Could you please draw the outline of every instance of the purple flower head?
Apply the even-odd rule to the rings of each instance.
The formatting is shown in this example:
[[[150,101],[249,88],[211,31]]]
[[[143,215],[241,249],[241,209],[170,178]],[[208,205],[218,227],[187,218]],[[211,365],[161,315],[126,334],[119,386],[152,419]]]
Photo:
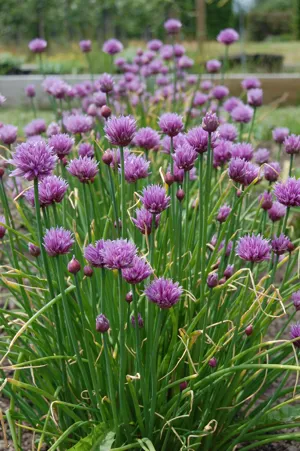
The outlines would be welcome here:
[[[61,129],[60,125],[55,122],[51,122],[53,123],[50,123],[47,129],[46,133],[49,138],[54,135],[61,133]]]
[[[184,134],[180,133],[174,137],[173,140],[173,151],[177,149],[176,148],[182,145],[186,142],[186,138]],[[162,147],[162,151],[163,153],[167,153],[169,154],[171,150],[171,139],[170,137],[166,135],[161,141]]]
[[[184,144],[177,147],[172,155],[172,157],[176,165],[179,169],[183,169],[185,171],[189,171],[193,168],[198,155],[193,148],[188,142],[185,142]]]
[[[6,99],[5,96],[3,96],[0,92],[0,106],[1,106],[5,103]]]
[[[198,92],[195,93],[193,101],[193,106],[195,107],[204,105],[208,100],[208,96],[207,95],[202,93],[198,91]]]
[[[12,159],[8,161],[17,168],[11,173],[11,176],[19,177],[19,176],[23,177],[29,181],[36,179],[40,180],[50,175],[55,167],[57,159],[57,156],[52,154],[52,150],[44,141],[37,141],[33,142],[26,142],[21,144],[16,147],[16,151],[12,154]]]
[[[259,107],[262,105],[263,101],[263,90],[259,88],[254,88],[256,89],[252,89],[248,90],[247,95],[247,100],[248,104],[255,108],[255,107]]]
[[[104,44],[102,50],[103,48],[103,52],[112,55],[114,55],[123,51],[123,45],[119,40],[115,39],[108,39]]]
[[[219,135],[221,139],[228,141],[232,141],[233,142],[237,138],[238,134],[236,127],[232,124],[226,124],[228,123],[220,125],[220,126],[218,130]]]
[[[108,93],[112,91],[113,90],[114,82],[112,76],[106,73],[102,74],[99,80],[99,83],[100,91],[104,93]]]
[[[234,271],[234,265],[228,265],[225,270],[224,273],[224,277],[227,279],[231,277],[233,275]]]
[[[62,227],[55,227],[57,228],[52,228],[46,231],[46,233],[43,239],[45,249],[48,255],[52,257],[57,257],[55,256],[66,254],[70,252],[71,248],[75,241],[74,241],[72,233],[68,230],[67,230]]]
[[[80,48],[83,53],[87,53],[91,51],[92,49],[92,44],[91,40],[81,40],[79,43]]]
[[[138,180],[148,177],[149,173],[148,171],[149,169],[150,161],[148,161],[141,155],[138,156],[134,154],[130,154],[124,161],[124,168],[125,178],[128,183],[134,183]]]
[[[125,280],[130,284],[137,284],[141,282],[150,276],[153,272],[153,271],[151,267],[146,260],[137,256],[135,256],[132,262],[132,266],[122,269],[122,275]]]
[[[243,80],[241,84],[243,89],[248,90],[260,88],[261,84],[259,80],[255,77],[248,77]]]
[[[101,92],[95,92],[92,98],[93,102],[96,106],[100,108],[105,105],[106,105],[106,97],[105,93]]]
[[[217,41],[225,45],[230,45],[237,41],[239,39],[239,35],[234,29],[230,28],[226,28],[219,33],[217,37]]]
[[[283,143],[287,154],[298,154],[300,151],[300,135],[299,135],[292,134],[285,138],[285,139]]]
[[[165,189],[159,185],[149,185],[143,189],[143,196],[140,198],[144,206],[150,213],[154,214],[158,214],[168,208],[170,204],[170,197],[166,193]]]
[[[13,125],[7,124],[9,125],[3,125],[0,129],[0,142],[1,140],[4,144],[9,145],[13,144],[16,140],[17,138],[17,134],[18,128]]]
[[[229,165],[228,173],[229,177],[237,183],[240,183],[245,186],[249,185],[258,177],[259,173],[259,167],[243,159],[236,157],[238,158],[232,158]]]
[[[281,168],[279,163],[277,161],[273,162],[267,163],[264,165],[264,178],[270,182],[274,182],[278,179],[281,172]]]
[[[101,253],[103,249],[104,245],[104,240],[102,239],[97,241],[96,241],[95,245],[90,244],[86,247],[84,249],[84,257],[92,267],[104,267],[104,261]]]
[[[159,122],[159,126],[163,133],[171,137],[173,137],[179,134],[183,129],[183,124],[182,117],[175,113],[165,113],[160,117]]]
[[[193,74],[190,74],[186,76],[186,82],[190,85],[196,85],[197,81],[197,76]]]
[[[175,284],[171,279],[157,278],[146,288],[145,293],[149,300],[157,304],[161,309],[166,309],[170,308],[178,302],[183,292],[182,288],[177,281]]]
[[[144,326],[144,322],[142,318],[140,313],[138,313],[138,317],[137,319],[139,328],[145,327]],[[134,328],[136,326],[136,322],[135,317],[133,314],[131,317],[131,322]]]
[[[215,99],[220,100],[224,99],[229,94],[229,90],[226,86],[220,85],[216,86],[215,86],[212,91],[212,94]]]
[[[182,24],[179,20],[170,18],[172,19],[168,19],[164,24],[164,27],[168,34],[176,34],[180,32],[182,25]]]
[[[151,150],[156,150],[159,148],[160,142],[160,137],[157,131],[156,131],[149,127],[145,127],[138,130],[134,138],[134,145],[135,145],[143,149],[148,151]]]
[[[193,128],[189,130],[186,136],[187,141],[194,150],[198,153],[203,153],[207,151],[208,141],[208,132],[206,132],[203,128],[198,126]]]
[[[268,215],[271,221],[274,222],[278,221],[286,215],[286,213],[287,207],[283,205],[279,202],[275,201],[270,209],[268,209]]]
[[[130,116],[118,116],[120,117],[111,116],[107,121],[104,129],[106,134],[106,137],[110,143],[117,146],[124,147],[130,144],[133,139],[136,132],[136,122],[134,118]]]
[[[194,60],[185,55],[179,59],[177,65],[178,63],[178,68],[184,70],[190,69],[194,64]]]
[[[132,220],[135,225],[140,231],[143,235],[144,234],[150,235],[152,231],[153,220],[153,216],[149,211],[144,208],[142,208],[136,210],[136,218],[132,218]],[[157,228],[159,224],[160,219],[160,215],[156,215],[155,218],[155,228]]]
[[[72,175],[78,178],[81,183],[87,183],[93,181],[94,177],[98,174],[98,164],[95,160],[86,156],[84,157],[80,157],[76,159],[71,160],[67,167],[68,172]]]
[[[268,149],[264,148],[259,148],[254,154],[254,158],[256,163],[260,165],[265,164],[263,163],[268,163],[270,155],[270,151]]]
[[[213,288],[217,286],[219,282],[218,278],[218,274],[216,272],[212,272],[214,273],[209,274],[207,278],[207,284],[209,288]]]
[[[275,128],[272,132],[272,136],[275,142],[282,144],[289,134],[289,129],[284,127],[278,127],[280,128]]]
[[[6,232],[6,228],[2,225],[0,225],[0,239],[2,239],[5,235]],[[0,215],[0,223],[5,224],[5,220],[4,216]]]
[[[291,297],[291,299],[295,307],[296,311],[300,311],[300,290],[299,290],[295,292],[294,292]]]
[[[123,239],[118,239],[116,240],[105,240],[103,244],[103,248],[100,252],[101,257],[102,256],[105,267],[112,270],[116,269],[120,270],[132,266],[134,258],[136,255],[136,247],[133,242]]]
[[[249,143],[238,143],[233,145],[231,151],[233,159],[234,158],[238,157],[247,161],[249,161],[252,159],[253,155],[253,150],[254,152],[253,146]]]
[[[45,51],[47,47],[47,41],[46,41],[43,39],[37,38],[30,41],[28,46],[30,50],[34,53],[41,53]]]
[[[185,49],[183,45],[176,43],[174,45],[173,51],[174,49],[174,54],[176,58],[180,58],[184,55],[186,50]]]
[[[241,105],[236,107],[232,110],[231,115],[232,119],[237,122],[240,123],[249,123],[251,120],[253,116],[253,110],[250,106],[241,104],[243,105]]]
[[[299,339],[293,342],[294,346],[300,348],[300,323],[296,323],[296,324],[291,325],[290,333],[290,337],[292,340],[297,339]]]
[[[108,320],[104,314],[101,314],[96,317],[96,331],[101,333],[105,333],[109,330],[110,326],[109,320]]]
[[[281,233],[279,237],[274,236],[273,240],[271,242],[272,250],[275,254],[280,255],[281,255],[288,251],[290,243],[291,243],[289,238],[282,233]]]
[[[53,148],[54,153],[61,159],[70,153],[74,144],[74,138],[72,138],[67,134],[56,134],[51,137],[48,141],[49,146]]]
[[[55,203],[60,203],[62,200],[67,190],[68,186],[67,182],[61,178],[54,175],[49,176],[44,178],[39,184],[39,201],[41,207],[46,207]],[[33,206],[35,205],[34,200],[34,192],[33,188],[26,191],[24,195],[28,202]]]
[[[93,126],[93,119],[89,116],[88,116],[81,114],[72,114],[64,118],[63,122],[66,129],[69,133],[76,134],[80,134],[88,132],[92,130]]]
[[[219,125],[219,120],[216,114],[211,112],[207,112],[203,118],[202,123],[202,127],[206,132],[211,133],[216,131]]]
[[[35,86],[31,84],[30,84],[25,87],[25,93],[27,97],[31,98],[35,97],[36,93]]]
[[[286,181],[281,183],[277,183],[274,190],[274,194],[278,201],[282,204],[288,207],[296,206],[296,207],[300,206],[300,179],[290,178]]]
[[[235,107],[236,108],[238,106],[243,105],[243,103],[239,98],[235,97],[230,97],[224,102],[223,107],[226,112],[231,113]]]
[[[160,40],[156,39],[152,39],[154,40],[150,40],[147,44],[147,48],[152,51],[156,51],[155,52],[159,51],[163,44]]]
[[[81,158],[86,157],[93,158],[94,156],[94,149],[92,145],[88,142],[82,142],[79,146],[78,153]]]
[[[218,73],[220,71],[222,64],[219,60],[213,59],[206,62],[206,68],[207,72],[212,73]]]
[[[29,243],[28,246],[28,250],[30,254],[31,255],[35,257],[38,257],[41,253],[41,249],[37,246],[32,243]]]
[[[217,144],[213,151],[213,163],[214,167],[221,167],[225,164],[231,159],[232,155],[232,143],[231,141],[227,141],[222,139]]]
[[[267,210],[268,210],[272,207],[273,203],[273,201],[272,194],[266,191],[259,196],[259,200],[261,204],[262,209]]]
[[[220,207],[220,208],[216,219],[221,223],[225,222],[230,213],[232,209],[229,205],[226,204]]]
[[[246,235],[240,238],[237,245],[236,251],[238,256],[242,259],[246,261],[255,262],[261,262],[270,259],[270,255],[271,247],[269,241],[265,239],[260,235],[256,235],[252,234],[253,235]]]
[[[28,137],[39,135],[45,132],[47,127],[45,121],[42,119],[35,119],[29,123],[24,129],[25,135]]]

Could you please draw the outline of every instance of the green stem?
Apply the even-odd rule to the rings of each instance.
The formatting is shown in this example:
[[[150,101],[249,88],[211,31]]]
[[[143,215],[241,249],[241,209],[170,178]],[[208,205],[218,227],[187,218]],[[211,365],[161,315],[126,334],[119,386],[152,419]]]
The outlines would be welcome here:
[[[122,231],[122,238],[126,238],[127,234],[126,217],[126,206],[125,185],[125,179],[124,158],[124,151],[122,146],[120,146],[120,150],[121,170],[121,211]]]

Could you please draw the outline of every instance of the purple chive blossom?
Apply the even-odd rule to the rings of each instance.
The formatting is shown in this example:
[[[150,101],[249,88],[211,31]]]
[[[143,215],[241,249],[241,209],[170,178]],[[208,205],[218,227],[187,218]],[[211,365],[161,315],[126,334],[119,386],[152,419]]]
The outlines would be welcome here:
[[[167,135],[171,137],[173,137],[179,134],[183,129],[183,122],[182,117],[175,113],[164,113],[159,119],[159,126],[162,132]]]
[[[235,107],[236,108],[238,106],[243,105],[243,102],[238,98],[233,96],[229,98],[224,102],[223,107],[226,112],[231,113]]]
[[[293,342],[294,346],[300,348],[300,323],[296,323],[296,324],[291,325],[290,333],[290,337],[292,340],[297,339],[299,339]]]
[[[118,239],[116,240],[105,240],[103,244],[103,248],[100,252],[101,257],[102,256],[105,267],[112,270],[116,269],[120,270],[132,266],[134,258],[136,255],[136,247],[133,242],[123,239]]]
[[[54,153],[61,159],[70,153],[74,144],[74,138],[71,138],[69,135],[65,134],[56,134],[51,137],[48,141],[49,146],[53,148]]]
[[[234,265],[228,265],[225,270],[224,273],[224,277],[227,279],[231,277],[233,275],[234,271]]]
[[[51,123],[50,123],[47,129],[46,133],[49,138],[54,135],[59,134],[61,133],[61,129],[60,125],[54,122],[53,122]]]
[[[155,280],[146,288],[145,293],[149,300],[153,302],[163,309],[168,309],[175,305],[179,301],[181,294],[182,296],[183,291],[182,287],[180,287],[178,282],[175,283],[170,279],[159,278]]]
[[[105,333],[109,330],[110,326],[109,320],[108,320],[104,314],[101,314],[96,317],[96,331],[101,333]]]
[[[179,20],[171,18],[172,19],[168,19],[164,24],[164,27],[168,34],[176,34],[180,32],[182,25],[182,24]]]
[[[102,49],[104,53],[106,53],[110,55],[114,55],[123,51],[123,45],[119,40],[115,39],[108,39],[104,44]]]
[[[214,167],[221,167],[231,159],[232,155],[232,141],[220,140],[216,146],[213,151],[213,163]]]
[[[103,249],[104,245],[104,240],[102,239],[97,241],[96,241],[95,245],[89,244],[84,250],[84,257],[92,267],[104,267],[104,262],[103,257],[101,253]]]
[[[247,161],[249,161],[252,159],[253,155],[253,150],[254,152],[253,146],[249,143],[236,143],[238,144],[234,144],[231,149],[232,157],[235,158],[237,157],[243,159]]]
[[[275,254],[280,255],[281,255],[288,251],[290,243],[291,243],[289,238],[282,233],[279,237],[275,237],[275,235],[273,239],[271,242],[272,250]]]
[[[264,175],[265,179],[269,181],[269,182],[273,182],[277,181],[281,172],[281,168],[279,163],[275,161],[276,162],[271,162],[264,165]]]
[[[220,207],[220,208],[216,219],[221,223],[225,222],[230,213],[232,209],[229,205],[226,204]]]
[[[139,328],[145,327],[144,326],[144,322],[142,318],[140,313],[138,313],[138,324]],[[133,314],[131,317],[131,322],[133,327],[137,326],[136,325],[135,323],[136,323],[135,317]]]
[[[268,149],[264,148],[259,148],[254,154],[254,159],[257,164],[261,165],[265,163],[268,163],[270,156],[270,152]]]
[[[171,138],[168,136],[164,136],[164,137],[161,142],[162,147],[162,151],[163,153],[167,153],[169,154],[171,150]],[[178,135],[173,138],[173,151],[178,147],[182,145],[186,142],[186,137],[181,133],[178,134]]]
[[[273,203],[273,199],[272,194],[266,191],[264,193],[259,196],[259,200],[261,204],[262,209],[267,210],[268,210],[272,207]]]
[[[47,47],[47,41],[44,41],[46,40],[39,38],[37,38],[30,41],[28,46],[30,50],[34,53],[41,53],[45,51]]]
[[[221,100],[228,96],[229,92],[229,90],[226,86],[218,85],[213,88],[212,93],[213,97],[218,100]]]
[[[219,282],[218,278],[218,274],[215,272],[210,274],[209,274],[206,281],[209,288],[213,288],[217,286]]]
[[[105,73],[103,74],[102,74],[98,82],[99,83],[100,91],[104,93],[108,93],[112,91],[113,90],[114,82],[114,81],[111,75],[106,73]]]
[[[253,89],[260,88],[261,84],[261,83],[258,78],[254,77],[248,77],[243,80],[241,84],[243,89],[248,90]]]
[[[1,140],[4,144],[9,145],[13,144],[16,140],[17,138],[17,134],[18,128],[13,125],[7,124],[9,125],[3,125],[0,129],[0,142]]]
[[[275,142],[281,144],[282,144],[289,134],[289,129],[284,127],[277,127],[279,128],[275,128],[272,132],[272,136]]]
[[[296,311],[300,311],[300,290],[297,290],[299,291],[294,292],[291,297],[291,299],[293,303],[296,310]]]
[[[217,130],[217,129],[219,125],[219,120],[216,114],[215,113],[207,112],[204,117],[202,121],[202,127],[206,132],[211,133]]]
[[[118,116],[120,117],[111,116],[107,121],[104,128],[106,135],[105,135],[110,143],[117,146],[124,147],[130,144],[133,139],[136,132],[136,122],[134,118],[130,116]]]
[[[251,120],[253,116],[253,110],[250,106],[246,105],[241,105],[234,108],[231,113],[231,116],[233,120],[239,123],[249,123]]]
[[[259,88],[254,88],[256,89],[252,89],[248,90],[247,95],[247,100],[248,104],[255,108],[261,106],[263,101],[263,90]]]
[[[192,146],[190,146],[186,141],[183,145],[179,146],[175,149],[175,151],[172,156],[173,159],[179,169],[183,169],[185,172],[189,171],[193,168],[198,155],[195,151]]]
[[[78,178],[81,183],[87,183],[93,180],[98,173],[99,172],[98,168],[98,164],[95,160],[86,156],[84,157],[80,157],[76,159],[71,160],[67,167],[68,172],[72,175]]]
[[[122,269],[122,277],[130,284],[137,284],[141,282],[150,276],[153,272],[152,268],[151,267],[146,260],[137,256],[135,256],[132,263],[132,266]]]
[[[135,183],[137,180],[145,178],[149,176],[149,169],[150,161],[148,161],[141,155],[138,156],[134,154],[129,155],[124,161],[124,170],[125,180],[129,183]]]
[[[6,232],[6,228],[2,225],[0,225],[0,239],[2,239],[5,235]],[[5,220],[4,216],[0,215],[0,223],[5,224]]]
[[[292,134],[285,138],[285,139],[283,143],[284,145],[285,150],[287,154],[298,154],[300,151],[300,135],[299,135]]]
[[[237,138],[238,134],[237,130],[235,126],[231,124],[222,124],[224,125],[220,125],[219,130],[218,128],[219,135],[221,139],[231,141],[233,142]]]
[[[57,156],[52,154],[52,149],[44,141],[37,141],[33,142],[26,142],[21,144],[16,147],[16,151],[12,155],[12,159],[8,162],[17,168],[11,173],[11,176],[19,177],[19,176],[23,177],[29,181],[36,179],[40,180],[50,175],[55,167],[57,159]]]
[[[71,232],[61,227],[53,228],[47,230],[43,240],[45,249],[48,255],[52,257],[57,257],[55,256],[66,254],[70,252],[71,248],[75,241],[74,240]]]
[[[136,218],[132,218],[132,220],[135,225],[140,231],[143,235],[144,234],[150,235],[152,231],[153,216],[149,211],[144,208],[142,208],[136,210]],[[157,228],[159,224],[160,219],[160,215],[156,215],[155,218],[155,228]]]
[[[217,37],[217,41],[225,45],[230,45],[237,41],[239,39],[239,35],[234,29],[230,28],[226,28],[219,33]]]
[[[187,132],[186,139],[187,141],[194,150],[198,153],[203,153],[207,151],[208,141],[208,132],[207,132],[201,127],[194,127]]]
[[[37,246],[32,243],[29,243],[28,246],[28,250],[31,256],[36,257],[38,257],[41,253],[41,249]]]
[[[243,159],[239,158],[232,158],[229,165],[228,172],[229,177],[237,183],[240,183],[245,186],[249,185],[258,177],[259,173],[259,167]]]
[[[236,250],[238,256],[242,259],[246,261],[253,262],[261,262],[270,259],[270,255],[271,247],[268,240],[264,239],[261,235],[256,235],[252,234],[251,236],[249,235],[244,236],[239,239]]]
[[[55,203],[60,203],[62,200],[66,192],[68,187],[68,183],[60,177],[53,175],[44,178],[39,184],[39,203],[42,208],[46,207]],[[34,193],[33,187],[29,189],[29,190],[25,192],[24,196],[29,203],[34,207],[35,206]]]
[[[278,201],[282,204],[288,207],[296,206],[296,207],[300,206],[300,179],[290,178],[286,181],[281,183],[277,183],[274,190],[274,194]]]
[[[158,214],[168,208],[170,204],[170,197],[166,193],[165,189],[159,185],[149,185],[143,189],[143,196],[140,198],[144,206],[150,213],[154,214]]]
[[[283,205],[279,202],[275,201],[270,209],[268,209],[268,215],[271,221],[274,222],[278,221],[286,215],[286,213],[287,207]]]
[[[83,53],[87,53],[91,51],[92,49],[92,44],[91,40],[81,40],[79,43],[80,48]]]
[[[69,133],[75,134],[79,134],[86,133],[92,130],[93,126],[93,119],[89,116],[88,116],[81,114],[72,114],[64,118],[63,122],[66,129]]]
[[[208,73],[218,73],[220,71],[222,64],[219,60],[213,59],[206,62],[206,69]]]
[[[193,105],[194,107],[201,106],[206,105],[204,104],[208,101],[208,97],[207,95],[200,92],[196,92],[193,101]]]
[[[159,51],[163,44],[160,40],[156,39],[152,39],[154,40],[150,40],[147,44],[147,48],[152,51],[156,51],[155,52]]]
[[[152,150],[158,150],[160,143],[160,137],[157,131],[156,131],[149,127],[145,127],[138,130],[134,138],[134,145],[135,145],[147,151]]]
[[[25,135],[28,137],[39,135],[45,132],[47,127],[46,126],[45,120],[37,118],[39,119],[35,119],[28,124],[27,125],[24,129]]]
[[[25,87],[25,93],[27,97],[31,98],[35,97],[36,93],[35,86],[31,84]]]
[[[178,65],[179,69],[181,69],[186,70],[192,68],[194,64],[194,60],[185,55],[178,60]]]
[[[6,101],[6,97],[4,96],[0,93],[0,106],[2,106]]]
[[[94,149],[92,145],[88,142],[82,142],[79,146],[78,153],[81,158],[86,157],[93,158],[94,156]]]

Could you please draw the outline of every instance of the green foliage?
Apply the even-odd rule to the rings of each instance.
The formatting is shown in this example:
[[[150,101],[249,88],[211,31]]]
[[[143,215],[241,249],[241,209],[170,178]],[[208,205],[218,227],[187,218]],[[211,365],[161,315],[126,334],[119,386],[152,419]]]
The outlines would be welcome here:
[[[262,41],[270,35],[274,35],[291,34],[293,31],[293,15],[292,11],[288,11],[276,12],[253,12],[248,15],[248,32],[250,40],[258,41]]]
[[[81,439],[76,445],[69,449],[69,451],[108,451],[110,450],[115,438],[115,432],[108,432],[108,427],[105,423],[101,423],[94,427],[91,433],[87,436]]]

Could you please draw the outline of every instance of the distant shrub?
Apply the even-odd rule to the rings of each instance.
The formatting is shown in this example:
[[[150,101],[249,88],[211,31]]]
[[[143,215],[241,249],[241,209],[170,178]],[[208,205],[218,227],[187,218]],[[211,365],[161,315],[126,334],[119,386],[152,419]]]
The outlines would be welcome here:
[[[262,41],[271,35],[292,34],[293,30],[293,16],[292,11],[279,11],[277,12],[253,12],[249,14],[248,19],[248,27],[249,39],[257,41]]]

